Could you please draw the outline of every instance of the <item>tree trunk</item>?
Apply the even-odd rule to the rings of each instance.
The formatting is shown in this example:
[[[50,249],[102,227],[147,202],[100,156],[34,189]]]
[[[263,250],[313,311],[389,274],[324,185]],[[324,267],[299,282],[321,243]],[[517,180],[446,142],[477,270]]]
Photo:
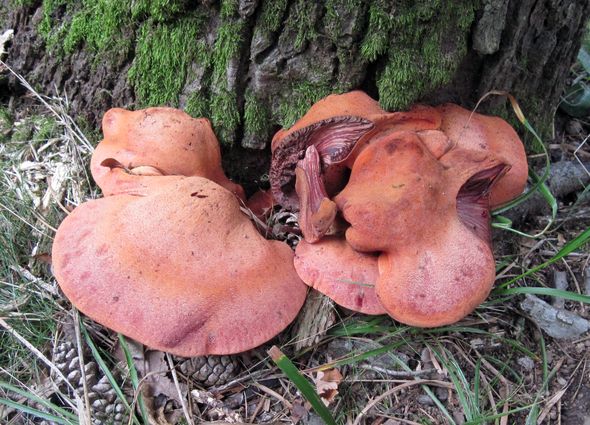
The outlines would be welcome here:
[[[234,176],[255,181],[264,171],[257,162],[264,155],[253,151],[266,148],[274,132],[281,126],[290,126],[311,104],[327,94],[359,88],[378,98],[385,109],[403,109],[418,101],[437,103],[450,100],[471,107],[483,94],[492,89],[507,90],[517,97],[529,119],[542,131],[549,128],[569,69],[576,56],[590,7],[588,0],[419,0],[342,0],[233,0],[190,2],[186,0],[83,1],[59,0],[1,0],[0,9],[2,27],[16,30],[6,62],[48,95],[54,89],[69,98],[73,114],[83,117],[95,128],[103,113],[112,106],[136,108],[151,105],[179,106],[191,114],[210,118],[232,161],[236,161]],[[486,110],[506,114],[504,100],[495,98],[483,105]]]

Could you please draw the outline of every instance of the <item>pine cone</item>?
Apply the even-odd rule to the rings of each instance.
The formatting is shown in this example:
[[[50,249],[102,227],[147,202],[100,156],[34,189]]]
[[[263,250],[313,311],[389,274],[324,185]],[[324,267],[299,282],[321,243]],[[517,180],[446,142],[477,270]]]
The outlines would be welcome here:
[[[301,233],[299,227],[297,214],[282,209],[271,215],[269,219],[269,227],[271,230],[274,237],[278,240],[286,242],[293,250],[297,245],[301,238]]]
[[[98,367],[87,347],[83,346],[84,368],[92,421],[92,425],[122,425],[128,422],[128,412],[122,401],[118,397],[107,377]],[[54,346],[53,355],[53,362],[74,388],[77,396],[83,399],[84,395],[84,383],[81,371],[77,347],[73,340],[73,332],[69,332],[65,328],[62,340]],[[66,391],[65,383],[61,382],[61,388]],[[60,381],[57,377],[56,382]]]
[[[179,369],[184,375],[197,381],[206,387],[217,386],[224,384],[236,376],[240,369],[240,366],[235,356],[221,355],[223,356],[202,356],[185,359],[179,359]]]

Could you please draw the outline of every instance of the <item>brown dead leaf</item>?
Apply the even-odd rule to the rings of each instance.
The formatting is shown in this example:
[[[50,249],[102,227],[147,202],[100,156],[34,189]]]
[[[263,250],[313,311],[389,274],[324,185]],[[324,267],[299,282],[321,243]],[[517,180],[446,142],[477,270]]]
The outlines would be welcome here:
[[[338,393],[338,387],[343,378],[342,374],[336,368],[333,368],[322,371],[318,371],[314,381],[318,395],[319,395],[326,406],[333,402]]]
[[[41,253],[33,256],[32,258],[39,262],[44,264],[51,265],[52,263],[52,257],[50,253]]]
[[[160,351],[148,349],[143,345],[128,338],[126,340],[135,367],[142,381],[142,385],[145,391],[142,391],[150,415],[154,421],[162,421],[162,418],[173,423],[172,418],[178,415],[177,409],[172,411],[163,411],[159,412],[160,408],[168,401],[172,401],[178,406],[182,405],[180,398],[181,396],[173,381],[169,376],[169,369],[165,353]],[[115,357],[122,362],[126,363],[124,354],[119,346],[115,353]],[[182,394],[186,394],[188,390],[185,384],[179,383]],[[144,396],[149,394],[149,399]],[[156,400],[160,401],[155,405]]]

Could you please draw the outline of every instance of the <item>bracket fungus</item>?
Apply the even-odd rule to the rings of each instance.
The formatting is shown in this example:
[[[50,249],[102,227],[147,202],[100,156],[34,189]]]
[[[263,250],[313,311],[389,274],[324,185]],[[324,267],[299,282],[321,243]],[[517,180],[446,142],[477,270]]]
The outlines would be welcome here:
[[[339,95],[331,95],[313,105],[307,113],[289,129],[279,131],[273,138],[271,147],[272,153],[271,167],[269,174],[272,192],[275,199],[282,206],[296,210],[299,204],[294,189],[296,163],[304,158],[308,146],[315,145],[321,159],[322,173],[327,192],[332,195],[341,189],[345,179],[346,169],[351,167],[355,157],[364,145],[374,134],[387,130],[424,130],[435,129],[440,126],[440,114],[433,108],[426,106],[418,106],[407,112],[397,112],[389,113],[380,108],[378,103],[361,91],[355,91]]]
[[[375,286],[378,298],[389,314],[397,320],[410,325],[430,327],[454,323],[470,312],[486,298],[494,281],[495,269],[490,236],[488,205],[490,189],[506,170],[505,165],[490,157],[471,158],[448,154],[437,161],[420,139],[413,132],[396,132],[370,145],[357,158],[348,185],[334,200],[350,226],[346,232],[346,239],[353,249],[370,252],[379,251],[379,276]],[[476,206],[465,205],[461,208],[457,207],[458,199]]]
[[[93,178],[106,196],[116,193],[132,192],[142,180],[135,177],[138,175],[167,175],[200,176],[212,180],[244,199],[244,192],[242,188],[228,179],[222,170],[219,144],[209,121],[205,118],[195,119],[184,112],[173,108],[155,107],[136,111],[114,108],[106,112],[102,121],[104,138],[97,147],[91,159],[91,170]]]
[[[152,108],[144,112],[111,111],[106,118],[105,140],[99,144],[92,161],[94,176],[107,193],[106,197],[82,203],[59,226],[52,249],[54,273],[63,292],[78,309],[100,323],[151,347],[183,356],[238,353],[255,347],[278,335],[295,317],[305,301],[307,289],[294,270],[292,250],[285,243],[266,240],[240,208],[240,200],[234,195],[241,193],[241,188],[228,180],[221,170],[217,143],[206,120],[196,120],[168,108]],[[194,150],[190,143],[199,145]]]
[[[384,112],[377,103],[361,91],[329,96],[313,106],[307,114],[290,129],[280,131],[273,139],[273,158],[270,175],[273,194],[279,203],[299,212],[304,238],[296,249],[295,267],[303,280],[345,307],[370,314],[386,311],[400,322],[417,326],[430,327],[456,322],[469,313],[488,296],[495,278],[495,266],[491,244],[490,209],[510,201],[524,191],[528,169],[523,145],[513,129],[503,120],[474,113],[452,104],[435,107],[417,105],[407,112]],[[328,220],[348,226],[341,235],[326,230]],[[347,285],[351,281],[365,282],[362,292],[363,302],[358,302],[359,289]],[[332,183],[334,165],[343,168],[338,186]]]
[[[372,315],[385,314],[386,310],[381,304],[376,295],[374,287],[379,276],[378,261],[378,256],[370,253],[364,253],[352,249],[345,239],[334,236],[328,236],[315,243],[311,243],[301,240],[297,246],[294,262],[296,271],[304,282],[320,292],[327,295],[338,304],[348,309]]]

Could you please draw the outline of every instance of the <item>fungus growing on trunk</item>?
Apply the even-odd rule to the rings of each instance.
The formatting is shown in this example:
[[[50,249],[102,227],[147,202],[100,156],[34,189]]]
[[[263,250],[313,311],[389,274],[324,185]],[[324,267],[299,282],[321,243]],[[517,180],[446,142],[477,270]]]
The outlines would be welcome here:
[[[436,108],[442,116],[441,129],[453,143],[453,150],[475,151],[488,153],[493,155],[501,162],[511,167],[493,186],[490,196],[490,206],[494,208],[506,203],[515,198],[523,192],[528,176],[528,168],[526,155],[523,144],[514,129],[505,121],[498,117],[484,115],[472,112],[457,105],[451,104],[445,104]]]
[[[354,250],[366,252],[382,251],[379,260],[379,277],[376,284],[377,296],[388,313],[398,321],[415,326],[431,327],[454,323],[470,312],[486,298],[492,287],[495,275],[495,264],[490,242],[489,207],[490,189],[509,168],[490,155],[480,152],[450,151],[438,160],[414,132],[395,132],[368,145],[355,161],[348,185],[334,200],[351,227],[346,231],[346,239]]]
[[[328,198],[322,179],[320,168],[320,160],[318,152],[313,144],[307,148],[304,159],[298,162],[295,172],[296,174],[296,181],[295,188],[300,202],[299,211],[299,224],[303,235],[306,241],[312,243],[316,242],[327,233],[334,221],[337,213],[336,204]]]
[[[331,95],[315,103],[307,113],[288,130],[282,130],[273,136],[271,169],[269,175],[273,196],[281,206],[297,211],[298,203],[294,188],[295,180],[295,170],[297,163],[305,157],[306,149],[313,144],[319,153],[327,193],[332,196],[343,188],[346,168],[350,168],[366,142],[370,141],[373,135],[389,130],[411,130],[416,131],[437,129],[441,122],[439,113],[434,108],[418,105],[409,111],[389,113],[380,108],[377,102],[360,90],[340,95]]]
[[[265,240],[241,211],[239,203],[233,194],[212,181],[199,177],[165,177],[148,177],[156,180],[142,196],[123,194],[90,201],[78,206],[60,225],[53,244],[53,260],[55,276],[65,294],[80,311],[102,324],[154,348],[184,356],[237,353],[256,347],[278,334],[295,318],[305,299],[307,289],[294,270],[292,250],[282,242]]]
[[[348,287],[338,285],[360,270],[374,270],[374,260],[378,256],[378,277],[375,284],[376,295],[387,312],[400,321],[418,326],[436,326],[454,322],[470,312],[488,295],[494,281],[494,262],[491,249],[490,208],[503,204],[522,193],[527,180],[527,163],[523,145],[513,129],[504,120],[472,113],[456,105],[434,107],[418,105],[407,112],[385,112],[363,92],[329,96],[314,105],[291,129],[279,131],[272,141],[273,159],[270,176],[274,197],[288,208],[296,209],[295,185],[300,204],[300,226],[305,237],[297,249],[296,268],[304,281],[348,308],[355,309],[355,305],[346,294],[355,293]],[[334,216],[347,222],[346,236],[325,237],[327,224]],[[333,131],[331,127],[336,120],[349,131]],[[322,226],[314,225],[314,214],[327,220],[319,220]],[[336,215],[329,201],[335,201],[340,214]],[[338,134],[348,135],[346,144],[340,141]],[[339,256],[349,259],[345,265],[335,259]],[[291,158],[284,169],[282,161],[287,155]],[[351,169],[350,178],[346,180],[346,168]]]
[[[91,165],[93,176],[107,197],[84,203],[75,209],[60,225],[53,244],[53,262],[56,279],[69,300],[84,313],[105,326],[129,336],[151,347],[184,356],[237,353],[256,347],[278,334],[295,318],[305,299],[307,289],[294,270],[293,253],[286,243],[265,240],[239,207],[243,189],[228,180],[222,171],[219,146],[208,120],[192,118],[183,112],[168,108],[150,108],[136,113],[115,108],[106,113],[103,121],[104,139],[93,154]]]
[[[212,130],[209,120],[203,118],[195,119],[182,111],[171,108],[158,107],[135,111],[116,108],[111,109],[105,113],[102,123],[104,138],[97,146],[91,160],[91,170],[93,177],[105,196],[117,193],[134,192],[139,181],[134,173],[125,172],[121,167],[113,167],[113,160],[127,170],[149,167],[164,175],[199,176],[212,180],[236,194],[239,198],[244,199],[244,193],[242,187],[228,180],[221,167],[221,158],[219,144]]]
[[[353,250],[344,238],[328,236],[315,243],[307,243],[304,239],[297,245],[294,263],[297,273],[305,283],[327,296],[343,307],[366,314],[376,315],[386,313],[375,292],[375,284],[379,276],[378,263],[378,253],[364,253]]]

